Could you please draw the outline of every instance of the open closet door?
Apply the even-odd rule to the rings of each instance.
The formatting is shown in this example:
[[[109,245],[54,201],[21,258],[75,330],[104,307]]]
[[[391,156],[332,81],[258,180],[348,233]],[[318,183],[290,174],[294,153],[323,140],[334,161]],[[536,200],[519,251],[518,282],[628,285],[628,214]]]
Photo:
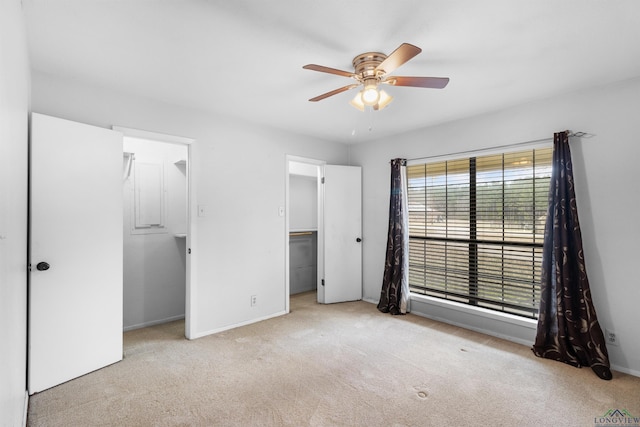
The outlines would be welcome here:
[[[28,386],[30,395],[118,361],[122,359],[123,274],[122,211],[122,133],[33,113],[31,123],[30,199],[29,346]]]
[[[361,168],[356,166],[346,166],[324,165],[324,183],[322,184],[324,201],[324,277],[320,285],[324,287],[318,293],[320,303],[333,303],[358,300],[362,299],[362,249],[361,242],[362,222],[361,199]]]

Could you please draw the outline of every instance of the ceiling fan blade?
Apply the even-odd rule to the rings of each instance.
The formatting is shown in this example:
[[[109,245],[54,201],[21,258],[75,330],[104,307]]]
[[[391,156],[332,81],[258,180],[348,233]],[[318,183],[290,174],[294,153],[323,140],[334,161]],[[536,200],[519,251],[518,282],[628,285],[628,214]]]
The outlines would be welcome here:
[[[381,63],[376,67],[376,71],[383,71],[387,74],[391,73],[396,69],[417,55],[422,51],[419,47],[406,43],[404,43],[395,50]]]
[[[382,82],[395,86],[402,86],[417,87],[428,88],[441,89],[447,86],[450,78],[434,77],[412,77],[395,76],[391,77]]]
[[[302,67],[305,69],[322,72],[339,75],[346,77],[355,77],[355,73],[332,68],[314,64],[309,64]]]
[[[318,96],[313,98],[309,99],[309,101],[314,102],[316,102],[329,97],[346,91],[356,87],[360,85],[358,84],[351,84],[334,90]]]

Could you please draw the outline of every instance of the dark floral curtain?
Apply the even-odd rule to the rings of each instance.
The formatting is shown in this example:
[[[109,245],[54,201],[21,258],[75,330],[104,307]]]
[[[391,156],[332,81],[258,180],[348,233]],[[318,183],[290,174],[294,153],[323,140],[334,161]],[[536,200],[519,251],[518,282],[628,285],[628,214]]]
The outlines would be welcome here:
[[[391,187],[388,234],[384,275],[380,299],[377,308],[382,312],[394,314],[406,314],[409,296],[408,281],[408,227],[406,191],[406,159],[392,159],[391,164]]]
[[[536,356],[564,362],[577,367],[590,366],[600,378],[607,380],[612,378],[605,341],[592,301],[587,275],[575,196],[571,156],[567,132],[554,133],[553,167],[549,193],[549,205],[544,238],[540,310],[535,343],[532,349]]]

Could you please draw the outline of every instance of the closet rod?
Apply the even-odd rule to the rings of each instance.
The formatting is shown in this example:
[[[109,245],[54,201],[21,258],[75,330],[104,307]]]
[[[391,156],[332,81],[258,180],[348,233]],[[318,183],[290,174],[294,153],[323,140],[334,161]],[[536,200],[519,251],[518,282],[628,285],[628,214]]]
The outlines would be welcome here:
[[[420,160],[440,157],[447,156],[452,156],[473,153],[477,153],[485,150],[489,150],[501,148],[508,148],[515,147],[521,145],[526,145],[540,142],[551,141],[553,140],[553,137],[548,137],[539,139],[520,142],[512,144],[488,147],[482,148],[478,150],[470,150],[439,155],[429,156],[415,158],[405,159],[408,161]],[[568,137],[584,137],[588,135],[588,133],[579,131],[577,132],[573,132],[569,130],[566,130]]]

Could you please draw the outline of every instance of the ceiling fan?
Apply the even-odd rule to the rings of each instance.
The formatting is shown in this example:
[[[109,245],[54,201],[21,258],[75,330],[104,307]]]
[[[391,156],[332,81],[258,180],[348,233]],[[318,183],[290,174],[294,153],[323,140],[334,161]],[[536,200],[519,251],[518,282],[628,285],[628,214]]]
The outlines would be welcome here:
[[[314,64],[303,65],[304,69],[334,74],[355,79],[357,82],[309,99],[312,103],[363,85],[363,88],[349,104],[363,111],[367,105],[376,110],[383,109],[394,99],[384,91],[377,89],[379,85],[385,84],[395,86],[403,86],[442,89],[448,84],[450,78],[434,77],[422,77],[388,76],[396,69],[420,53],[422,49],[408,43],[403,43],[389,55],[377,52],[368,52],[357,55],[352,62],[355,71],[351,72]]]

